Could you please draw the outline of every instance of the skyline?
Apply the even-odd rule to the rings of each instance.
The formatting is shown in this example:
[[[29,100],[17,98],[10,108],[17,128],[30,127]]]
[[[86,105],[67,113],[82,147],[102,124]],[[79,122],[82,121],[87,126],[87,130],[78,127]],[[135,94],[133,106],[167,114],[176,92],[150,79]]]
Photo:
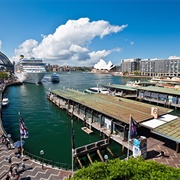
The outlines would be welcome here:
[[[0,0],[1,12],[0,20],[1,24],[0,29],[0,50],[12,61],[17,62],[22,53],[25,57],[32,56],[43,59],[46,63],[62,65],[77,66],[92,66],[98,63],[102,58],[107,64],[110,60],[114,65],[119,65],[122,59],[138,58],[147,59],[166,59],[170,57],[180,57],[180,24],[179,20],[180,14],[179,10],[180,4],[180,0],[133,0],[83,0],[26,0],[26,3],[22,0],[12,1],[14,0]]]

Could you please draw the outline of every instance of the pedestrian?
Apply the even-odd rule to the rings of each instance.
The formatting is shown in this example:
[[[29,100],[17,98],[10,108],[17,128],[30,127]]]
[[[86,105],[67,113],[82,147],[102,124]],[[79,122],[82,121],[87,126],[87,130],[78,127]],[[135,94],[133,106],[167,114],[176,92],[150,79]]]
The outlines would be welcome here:
[[[6,180],[10,180],[10,178],[9,174],[7,174],[6,179]]]
[[[161,151],[160,154],[161,158],[165,157],[164,151]]]
[[[1,134],[2,143],[6,142],[5,141],[5,135],[3,134]]]
[[[19,173],[16,178],[16,180],[20,180],[21,177]]]
[[[10,167],[12,162],[11,157],[10,155],[7,159],[8,163],[9,163],[9,167]]]
[[[13,170],[9,170],[8,174],[10,179],[12,179],[13,178],[12,171]]]
[[[25,161],[23,159],[22,164],[22,169],[25,170],[26,170]]]
[[[15,164],[17,165],[14,167],[15,174],[18,175],[19,174],[18,170],[19,166],[19,164]]]
[[[7,150],[9,149],[9,143],[6,138],[5,143]]]

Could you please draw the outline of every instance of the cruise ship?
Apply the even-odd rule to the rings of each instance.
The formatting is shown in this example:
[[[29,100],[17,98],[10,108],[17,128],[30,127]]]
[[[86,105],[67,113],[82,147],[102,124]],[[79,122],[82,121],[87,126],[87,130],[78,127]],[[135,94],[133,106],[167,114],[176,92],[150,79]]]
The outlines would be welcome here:
[[[15,74],[19,80],[20,81],[24,83],[33,83],[37,84],[41,83],[41,81],[45,75],[46,73],[45,67],[46,65],[47,64],[43,63],[42,59],[38,59],[33,57],[29,58],[24,58],[23,54],[22,56],[21,54],[19,62],[15,65]]]

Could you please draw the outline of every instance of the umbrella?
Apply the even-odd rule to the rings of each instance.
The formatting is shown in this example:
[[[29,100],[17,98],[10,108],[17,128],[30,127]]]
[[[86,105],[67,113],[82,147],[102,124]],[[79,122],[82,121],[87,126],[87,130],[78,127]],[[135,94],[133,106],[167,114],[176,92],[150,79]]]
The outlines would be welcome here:
[[[25,143],[25,141],[23,140],[19,140],[13,144],[14,148],[18,148],[24,145]]]

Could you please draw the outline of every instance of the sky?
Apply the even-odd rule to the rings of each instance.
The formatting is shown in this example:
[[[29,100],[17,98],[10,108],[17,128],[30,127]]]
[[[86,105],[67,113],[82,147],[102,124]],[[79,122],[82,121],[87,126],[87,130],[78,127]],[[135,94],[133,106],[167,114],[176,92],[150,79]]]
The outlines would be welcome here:
[[[120,65],[122,59],[138,58],[147,59],[156,59],[179,58],[180,54],[180,0],[0,0],[0,50],[12,61],[18,62],[20,55],[27,57],[33,57],[42,58],[47,63],[60,65],[77,66],[93,66],[102,59],[107,63],[110,61],[115,65]]]

